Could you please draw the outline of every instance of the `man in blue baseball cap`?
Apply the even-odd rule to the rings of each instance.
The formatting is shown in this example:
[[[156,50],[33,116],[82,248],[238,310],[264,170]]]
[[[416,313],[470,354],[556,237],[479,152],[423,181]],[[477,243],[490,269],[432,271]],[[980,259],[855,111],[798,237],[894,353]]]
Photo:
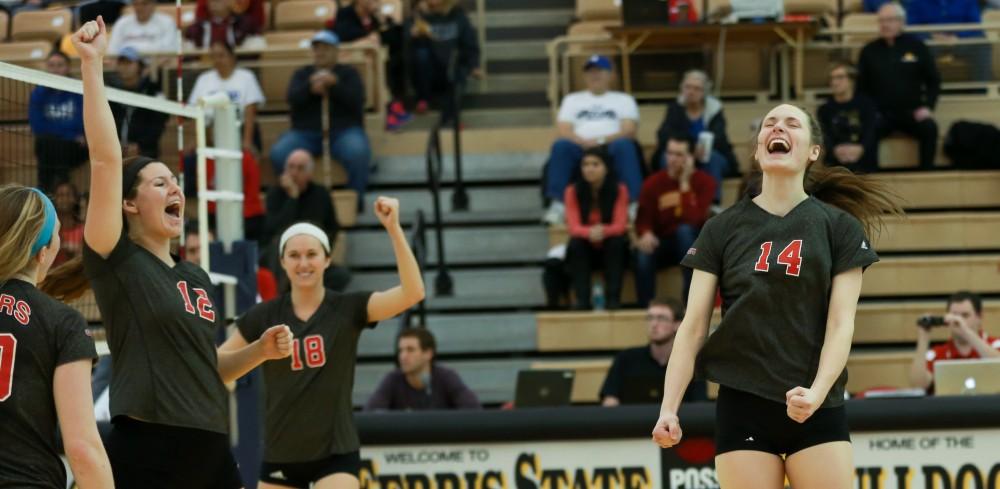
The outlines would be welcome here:
[[[364,130],[363,117],[365,102],[365,90],[360,76],[354,68],[339,63],[339,38],[333,31],[321,30],[311,38],[314,64],[300,68],[294,74],[288,86],[288,101],[290,108],[291,129],[280,137],[270,150],[270,159],[276,175],[281,175],[282,187],[286,179],[284,172],[289,155],[300,148],[306,150],[315,157],[320,157],[322,149],[322,126],[321,113],[324,97],[328,102],[330,157],[344,166],[348,175],[348,186],[357,191],[360,203],[366,188],[370,171],[371,152],[369,140]]]
[[[156,159],[160,156],[160,138],[163,134],[168,117],[166,113],[157,112],[117,103],[110,103],[125,155],[130,156],[141,155]],[[147,62],[134,46],[128,45],[119,49],[116,65],[116,76],[109,78],[108,86],[148,96],[159,96],[162,91],[160,85],[148,76]]]
[[[553,144],[546,176],[545,196],[550,200],[550,205],[542,220],[550,225],[564,222],[565,210],[563,203],[563,195],[573,176],[577,172],[585,149],[605,145],[612,159],[612,165],[618,178],[628,189],[631,203],[629,209],[630,221],[634,219],[636,207],[642,183],[640,155],[636,141],[639,113],[635,98],[625,93],[610,90],[614,68],[610,59],[603,55],[595,54],[590,56],[584,66],[586,90],[572,93],[565,96],[561,104],[557,121],[559,139]]]

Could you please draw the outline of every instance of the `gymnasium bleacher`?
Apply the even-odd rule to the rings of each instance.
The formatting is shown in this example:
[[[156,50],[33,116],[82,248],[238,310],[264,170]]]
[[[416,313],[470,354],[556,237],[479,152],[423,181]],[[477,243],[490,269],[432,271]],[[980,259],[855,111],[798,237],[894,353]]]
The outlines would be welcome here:
[[[437,336],[439,361],[459,371],[483,402],[496,406],[512,399],[517,372],[522,369],[573,368],[578,373],[572,401],[592,404],[615,351],[645,343],[644,311],[543,312],[542,263],[549,246],[565,241],[565,229],[538,224],[542,206],[539,177],[555,135],[551,110],[563,93],[579,87],[580,58],[596,49],[621,57],[603,28],[621,22],[613,0],[491,0],[486,4],[485,21],[486,81],[471,82],[463,103],[463,170],[471,202],[469,211],[454,211],[448,206],[455,180],[452,158],[446,156],[443,220],[447,264],[455,284],[455,296],[441,297],[432,294],[438,260],[433,234],[429,234],[427,325]],[[916,146],[901,136],[883,142],[880,149],[883,173],[876,174],[901,198],[908,217],[891,219],[875,243],[883,261],[866,272],[849,366],[851,393],[882,386],[905,387],[915,333],[913,319],[925,312],[943,310],[946,295],[967,288],[986,296],[985,325],[995,334],[1000,334],[992,319],[1000,313],[1000,170],[967,171],[951,169],[943,155],[938,155],[939,171],[916,173]],[[393,195],[402,199],[404,225],[412,224],[416,209],[432,209],[424,157],[431,116],[417,120],[400,133],[384,132],[382,107],[387,99],[381,50],[370,45],[345,49],[346,60],[363,72],[370,103],[366,123],[378,166],[365,199],[369,211],[377,194]],[[241,52],[241,63],[256,70],[269,100],[258,117],[266,150],[289,125],[283,90],[292,71],[310,58],[302,42],[335,11],[333,0],[286,0],[269,2],[267,48]],[[730,46],[726,83],[722,88],[730,138],[743,167],[747,168],[751,125],[774,104],[777,87],[770,70],[771,55],[754,46]],[[340,223],[346,227],[338,249],[353,272],[352,291],[394,286],[396,274],[390,246],[373,214],[355,212],[353,192],[333,189]],[[39,68],[52,42],[69,33],[74,21],[68,8],[19,13],[9,22],[0,14],[0,60]],[[363,404],[382,376],[392,368],[398,321],[388,321],[362,336],[354,404]],[[1000,94],[987,83],[975,93],[946,86],[935,114],[943,134],[954,121],[968,119],[1000,124]],[[861,2],[824,0],[787,0],[788,11],[827,17],[847,32],[839,42],[857,46],[874,32],[873,17],[859,12]],[[655,131],[664,114],[664,99],[675,96],[679,73],[652,73],[647,78],[660,84],[660,92],[642,101],[639,141],[648,154],[655,142]],[[830,48],[818,46],[807,62],[809,96],[801,104],[813,110],[822,91]],[[161,145],[166,155],[176,151],[176,128],[170,122]],[[676,269],[661,273],[661,285],[676,294],[680,277]],[[735,202],[739,181],[725,181],[723,207]],[[265,188],[276,181],[265,155],[260,164]],[[193,58],[184,65],[191,82],[205,63]],[[345,175],[336,164],[330,182],[343,186]],[[0,109],[0,124],[24,119]],[[625,303],[633,299],[631,274],[626,277]],[[545,47],[556,38],[561,50],[547,53]],[[935,340],[945,339],[944,331],[935,331]],[[79,184],[86,184],[86,175],[78,172]],[[705,3],[713,8],[724,2],[712,0]],[[87,320],[100,322],[92,310]]]

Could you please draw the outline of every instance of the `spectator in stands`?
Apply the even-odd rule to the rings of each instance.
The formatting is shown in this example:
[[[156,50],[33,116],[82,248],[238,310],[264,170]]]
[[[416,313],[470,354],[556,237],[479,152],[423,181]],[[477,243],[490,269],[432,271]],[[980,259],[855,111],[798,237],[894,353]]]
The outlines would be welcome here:
[[[665,266],[679,264],[693,244],[701,228],[709,217],[709,209],[716,190],[716,181],[706,172],[696,168],[694,161],[694,142],[685,134],[667,136],[666,153],[666,167],[647,178],[642,187],[637,218],[635,222],[636,242],[636,289],[640,306],[645,306],[656,294],[656,271]],[[682,297],[686,298],[691,279],[691,269],[684,267]]]
[[[245,17],[245,21],[250,29],[256,32],[261,32],[266,29],[264,7],[264,0],[230,0],[229,7],[231,14],[237,17]],[[210,4],[210,0],[197,0],[196,10],[195,13],[197,22],[202,22],[211,18]]]
[[[297,149],[289,155],[277,185],[271,186],[266,196],[266,232],[270,239],[270,244],[265,252],[269,260],[267,269],[278,270],[278,238],[285,229],[298,222],[309,222],[323,229],[327,234],[330,242],[336,248],[337,237],[340,229],[330,191],[312,181],[315,164],[313,158],[307,150]],[[339,291],[344,289],[350,280],[350,273],[339,264],[332,264],[326,270],[324,280],[327,287]],[[287,278],[281,273],[280,282],[280,290],[284,290],[287,285]]]
[[[164,131],[168,117],[167,113],[157,112],[123,104],[111,103],[111,107],[117,125],[122,147],[126,157],[141,155],[159,160],[160,148],[160,139]],[[147,72],[147,64],[136,49],[130,46],[126,46],[119,51],[116,66],[116,76],[109,81],[109,86],[148,96],[162,96],[160,85],[152,81]]]
[[[477,396],[464,383],[456,371],[437,364],[434,360],[436,353],[436,343],[433,334],[424,327],[404,329],[399,335],[397,341],[398,368],[385,376],[366,404],[365,410],[402,410],[481,409]]]
[[[244,150],[257,151],[261,147],[260,142],[259,129],[256,122],[256,117],[259,106],[266,102],[258,80],[252,71],[237,66],[237,61],[233,45],[223,41],[212,41],[210,49],[213,68],[200,74],[189,96],[188,103],[195,106],[201,97],[211,95],[217,92],[226,92],[237,107],[237,118],[243,121],[242,146]]]
[[[68,181],[70,171],[84,162],[89,158],[83,130],[83,101],[81,95],[38,85],[31,93],[29,103],[29,122],[35,141],[35,152],[37,160],[38,186],[47,191],[52,191],[57,183]],[[53,51],[47,56],[45,68],[48,73],[64,77],[69,76],[70,64],[69,58],[61,51]]]
[[[195,22],[186,28],[184,34],[185,38],[199,48],[207,47],[219,42],[233,46],[240,46],[248,37],[260,35],[262,27],[251,15],[237,15],[232,11],[232,0],[207,0],[207,10],[198,12],[208,15],[197,16]]]
[[[908,22],[913,25],[956,24],[978,24],[982,21],[979,0],[909,0],[906,7],[908,14]],[[970,78],[974,81],[986,82],[992,80],[992,48],[982,31],[967,30],[950,33],[934,33],[930,37],[938,41],[954,41],[961,39],[969,41],[977,38],[983,43],[951,46],[935,46],[930,49],[935,55],[950,54],[957,58],[965,60]]]
[[[901,131],[917,139],[919,144],[920,166],[925,169],[933,168],[938,139],[938,128],[932,112],[936,104],[940,88],[940,77],[933,58],[924,43],[916,37],[902,32],[906,14],[901,5],[894,3],[887,3],[878,10],[878,21],[880,38],[869,43],[861,51],[858,66],[858,88],[878,105],[882,117],[879,129],[879,138],[885,138],[895,131]]]
[[[387,106],[386,126],[387,130],[398,130],[413,117],[404,108],[406,75],[403,60],[403,35],[402,26],[398,25],[382,8],[381,0],[358,0],[339,9],[330,28],[344,44],[366,39],[381,43],[388,48],[388,57],[386,67],[386,80],[393,99]]]
[[[566,226],[570,237],[567,247],[566,265],[571,275],[576,301],[575,308],[579,310],[591,310],[591,278],[593,266],[603,264],[604,272],[606,307],[613,310],[619,308],[623,276],[628,252],[628,244],[626,235],[628,222],[627,209],[629,200],[627,188],[618,182],[609,164],[610,157],[603,147],[592,147],[585,151],[581,164],[582,180],[566,187],[564,200],[566,207]]]
[[[606,145],[614,165],[615,172],[628,189],[630,199],[629,218],[633,218],[642,183],[640,155],[636,140],[639,117],[639,111],[635,100],[631,95],[609,90],[613,74],[611,60],[604,56],[592,55],[584,66],[587,90],[568,94],[562,101],[558,116],[558,140],[553,144],[545,178],[545,197],[551,201],[543,220],[551,225],[564,221],[565,207],[562,201],[565,190],[577,172],[585,149]]]
[[[940,360],[957,360],[983,358],[1000,358],[1000,339],[987,335],[982,325],[982,300],[979,295],[966,291],[961,291],[950,296],[946,304],[947,314],[943,317],[944,325],[949,329],[951,337],[946,343],[930,347],[930,328],[936,325],[921,326],[918,322],[918,336],[916,348],[910,370],[910,380],[913,387],[928,389],[932,388],[933,381],[934,363]]]
[[[874,103],[863,94],[855,92],[854,84],[858,73],[853,64],[847,61],[840,61],[833,64],[829,72],[829,78],[832,97],[818,109],[818,119],[823,130],[826,147],[825,163],[829,165],[843,165],[855,171],[874,172],[878,167],[877,156],[878,149],[877,135],[878,113]]]
[[[648,305],[646,317],[649,345],[626,349],[616,355],[601,389],[600,394],[603,407],[614,407],[624,404],[650,404],[659,403],[662,397],[663,381],[676,334],[684,316],[684,308],[681,302],[673,298],[653,299]],[[707,400],[707,384],[703,381],[693,381],[688,387],[683,398],[683,402],[702,401]]]
[[[130,46],[141,53],[172,53],[176,51],[179,40],[175,20],[167,15],[155,11],[156,3],[152,0],[132,0],[133,13],[122,16],[115,23],[110,37],[108,51],[109,55],[118,55],[124,47]]]
[[[322,154],[322,110],[324,97],[328,100],[330,155],[347,170],[349,187],[358,192],[359,208],[368,182],[371,160],[371,150],[369,141],[364,129],[363,115],[365,103],[365,92],[360,76],[354,68],[338,63],[340,41],[336,34],[329,31],[321,31],[312,38],[313,65],[301,68],[295,72],[288,87],[288,101],[291,108],[291,129],[282,135],[270,150],[270,158],[276,175],[283,173],[285,162],[294,150],[305,149],[316,158]]]
[[[443,121],[450,121],[455,113],[453,95],[457,89],[460,93],[467,77],[481,78],[479,38],[465,11],[455,0],[426,0],[413,9],[413,14],[404,27],[405,45],[412,49],[412,77],[418,100],[416,108],[417,113],[427,112],[429,103],[434,95],[440,95]]]
[[[72,182],[62,182],[55,189],[53,201],[61,226],[59,231],[60,243],[60,250],[52,265],[52,269],[63,263],[76,257],[81,253],[83,240],[83,222],[80,209],[81,198],[77,188]]]
[[[689,134],[692,140],[696,141],[695,158],[700,167],[715,178],[717,184],[716,203],[721,199],[722,178],[739,173],[739,166],[727,134],[725,117],[720,99],[707,95],[711,90],[711,81],[706,73],[700,70],[690,70],[684,74],[677,100],[668,103],[665,116],[657,132],[657,145],[650,167],[654,172],[665,165],[664,153],[669,135]]]

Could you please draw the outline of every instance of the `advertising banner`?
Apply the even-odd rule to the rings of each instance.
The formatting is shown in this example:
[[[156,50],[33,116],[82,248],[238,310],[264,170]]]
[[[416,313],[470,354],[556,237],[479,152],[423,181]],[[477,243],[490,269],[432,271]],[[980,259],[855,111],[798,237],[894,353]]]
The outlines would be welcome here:
[[[672,450],[660,450],[648,439],[496,443],[441,445],[363,447],[362,454],[361,489],[715,489],[719,488],[713,464],[714,444],[708,438],[689,438]],[[852,437],[855,465],[855,489],[1000,489],[1000,429],[967,430],[855,433]]]

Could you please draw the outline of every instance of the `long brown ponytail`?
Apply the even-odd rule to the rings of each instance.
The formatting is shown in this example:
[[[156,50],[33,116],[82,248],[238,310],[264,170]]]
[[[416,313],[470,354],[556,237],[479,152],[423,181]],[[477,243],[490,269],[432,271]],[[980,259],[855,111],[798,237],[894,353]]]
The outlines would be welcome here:
[[[898,202],[899,198],[884,184],[865,175],[859,175],[842,166],[829,167],[822,163],[822,150],[820,156],[816,161],[809,163],[804,176],[804,189],[806,193],[826,203],[845,211],[861,221],[869,238],[874,240],[882,229],[885,215],[903,215],[904,211]],[[741,195],[757,196],[761,191],[763,178],[763,174],[754,152],[751,158],[754,166],[742,185]],[[822,131],[816,118],[804,108],[798,107],[808,118],[812,144],[818,145],[825,150]],[[757,140],[756,135],[750,147],[756,148]]]
[[[74,300],[84,295],[91,288],[84,272],[82,253],[49,272],[45,280],[39,285],[39,289],[56,299],[66,302]],[[144,165],[149,163],[150,158],[140,157],[130,157],[123,162],[123,173],[127,172],[132,165]],[[137,195],[138,188],[142,181],[137,173],[130,187],[124,194],[124,199],[134,199]],[[127,223],[123,215],[122,232],[127,232]],[[123,180],[123,185],[128,183]],[[135,168],[141,170],[141,166]]]

